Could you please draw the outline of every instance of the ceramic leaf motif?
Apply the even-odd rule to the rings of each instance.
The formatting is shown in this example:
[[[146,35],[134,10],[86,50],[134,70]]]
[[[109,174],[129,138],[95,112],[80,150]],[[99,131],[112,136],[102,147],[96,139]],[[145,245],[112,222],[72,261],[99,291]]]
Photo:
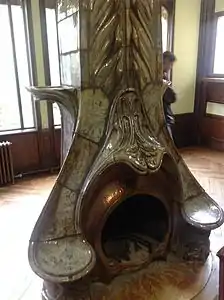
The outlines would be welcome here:
[[[90,44],[91,70],[92,80],[98,85],[104,86],[107,92],[113,92],[116,88],[116,86],[121,84],[126,87],[143,88],[147,83],[157,81],[158,77],[157,71],[153,66],[155,63],[154,46],[154,39],[152,35],[152,31],[148,24],[156,10],[158,5],[155,1],[135,0],[126,1],[122,0],[112,0],[108,1],[100,0],[93,3],[91,15],[91,24],[92,31]]]

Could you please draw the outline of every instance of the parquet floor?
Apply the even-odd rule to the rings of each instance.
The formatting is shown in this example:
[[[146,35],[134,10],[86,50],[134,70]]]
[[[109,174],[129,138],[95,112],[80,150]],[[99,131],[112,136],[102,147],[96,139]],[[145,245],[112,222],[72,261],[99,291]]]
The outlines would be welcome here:
[[[8,187],[0,188],[0,300],[41,300],[40,292],[42,284],[41,280],[36,277],[30,269],[27,257],[27,250],[28,242],[32,229],[52,187],[56,177],[55,175],[44,176],[31,178],[18,181],[14,186]],[[203,149],[186,149],[181,152],[186,162],[195,176],[199,181],[207,192],[224,208],[224,153]],[[211,249],[215,252],[224,245],[224,228],[219,228],[211,235]],[[203,299],[210,300],[208,298]]]

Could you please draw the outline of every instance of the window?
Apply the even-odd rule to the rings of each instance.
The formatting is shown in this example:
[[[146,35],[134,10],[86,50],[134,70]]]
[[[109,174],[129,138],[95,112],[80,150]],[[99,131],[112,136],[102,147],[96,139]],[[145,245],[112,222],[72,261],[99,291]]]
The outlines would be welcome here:
[[[61,75],[62,83],[69,85],[79,86],[81,81],[80,75],[81,73],[80,67],[79,38],[79,19],[78,12],[73,13],[72,11],[67,11],[67,16],[63,19],[58,21],[59,41],[60,48],[61,68]]]
[[[59,86],[61,83],[60,74],[59,59],[58,38],[57,31],[56,14],[55,9],[47,8],[45,9],[46,19],[47,35],[48,43],[49,65],[50,69],[50,73],[51,85],[54,86]],[[53,102],[53,115],[54,125],[57,126],[61,125],[61,115],[60,110],[57,104]]]
[[[80,74],[79,31],[79,21],[78,12],[72,8],[70,9],[66,5],[66,12],[63,11],[63,9],[59,9],[57,17],[56,14],[55,5],[52,5],[52,1],[45,0],[45,13],[46,17],[47,37],[48,44],[49,62],[50,73],[51,81],[51,85],[56,85],[56,86],[61,84],[79,86],[80,84]],[[53,109],[54,125],[61,125],[61,118],[60,111],[57,104],[53,104]]]
[[[23,15],[23,11],[20,5],[0,4],[0,38],[1,42],[0,51],[0,131],[34,128],[34,116],[32,99],[30,94],[25,88],[30,85],[30,80],[27,47],[27,41],[25,33],[25,27]]]
[[[168,50],[168,46],[169,33],[168,30],[169,14],[167,10],[164,6],[162,6],[161,13],[162,29],[162,51],[164,52]]]
[[[224,40],[223,36],[224,30],[224,16],[219,16],[221,17],[218,17],[217,25],[216,42],[215,52],[214,65],[213,72],[216,74],[224,74]]]

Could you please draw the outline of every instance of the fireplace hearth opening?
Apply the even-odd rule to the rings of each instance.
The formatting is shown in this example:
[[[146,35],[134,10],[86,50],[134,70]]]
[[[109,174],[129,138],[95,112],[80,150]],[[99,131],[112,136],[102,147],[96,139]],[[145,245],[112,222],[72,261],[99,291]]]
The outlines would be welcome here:
[[[167,244],[169,229],[169,214],[164,204],[157,198],[151,195],[137,194],[127,198],[115,208],[113,210],[108,217],[102,231],[102,246],[104,253],[111,263],[112,264],[123,264],[123,269],[137,269],[157,258],[162,256]]]

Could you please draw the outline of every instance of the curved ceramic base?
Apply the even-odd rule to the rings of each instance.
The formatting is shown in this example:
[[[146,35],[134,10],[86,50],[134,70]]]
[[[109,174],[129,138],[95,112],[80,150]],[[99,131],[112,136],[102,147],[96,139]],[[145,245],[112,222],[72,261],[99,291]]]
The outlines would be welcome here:
[[[116,299],[129,300],[136,299],[141,300],[145,299],[156,300],[165,300],[169,299],[176,300],[188,300],[193,299],[201,300],[208,299],[207,295],[209,294],[209,299],[214,299],[217,295],[217,285],[213,283],[215,278],[218,278],[217,261],[213,255],[210,255],[205,264],[203,265],[196,262],[195,263],[177,262],[174,258],[170,258],[168,262],[153,262],[148,268],[132,274],[121,276],[114,279],[109,286],[99,283],[95,283],[88,286],[82,283],[75,288],[61,289],[55,286],[59,293],[55,293],[56,299],[52,293],[52,286],[45,285],[45,295],[44,300],[81,300],[79,299],[88,300],[118,300]],[[47,296],[46,290],[51,291],[51,295]],[[208,294],[206,290],[209,286]]]

